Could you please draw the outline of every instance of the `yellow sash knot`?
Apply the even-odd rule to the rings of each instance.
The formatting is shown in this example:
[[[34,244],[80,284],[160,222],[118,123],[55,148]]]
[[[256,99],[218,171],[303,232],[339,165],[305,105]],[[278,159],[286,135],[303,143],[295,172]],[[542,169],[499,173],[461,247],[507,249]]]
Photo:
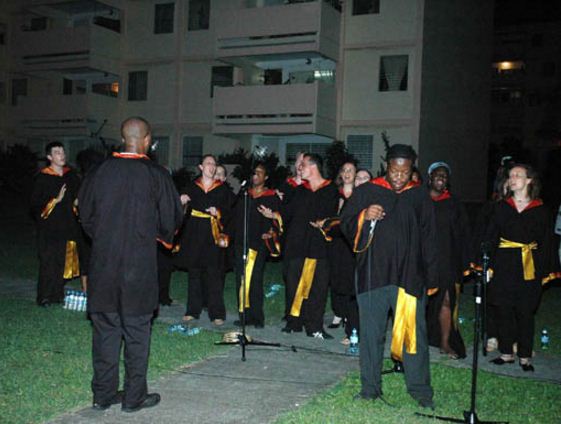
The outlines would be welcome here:
[[[63,275],[63,279],[71,279],[80,275],[79,266],[79,260],[76,242],[71,240],[66,242],[65,265]]]
[[[527,243],[529,244],[520,243],[501,238],[500,241],[499,248],[520,248],[521,252],[522,262],[524,274],[524,280],[529,281],[535,279],[535,270],[533,257],[532,250],[536,250],[538,248],[538,244],[535,242]]]
[[[212,235],[216,245],[219,245],[220,239],[221,237],[222,225],[220,221],[220,213],[216,216],[203,212],[193,209],[191,213],[191,216],[199,218],[203,218],[210,219],[211,229]]]

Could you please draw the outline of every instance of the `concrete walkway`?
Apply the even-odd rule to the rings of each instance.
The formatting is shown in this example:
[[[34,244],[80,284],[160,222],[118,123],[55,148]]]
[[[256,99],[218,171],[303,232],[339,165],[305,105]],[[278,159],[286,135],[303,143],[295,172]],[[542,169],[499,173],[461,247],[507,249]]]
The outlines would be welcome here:
[[[248,327],[247,332],[254,340],[280,343],[281,347],[246,346],[246,362],[241,361],[241,348],[236,344],[224,353],[175,372],[150,383],[148,390],[162,394],[162,401],[159,406],[132,414],[121,413],[119,405],[101,413],[88,408],[69,412],[50,422],[67,424],[106,423],[245,423],[272,423],[280,414],[304,404],[319,393],[338,383],[349,371],[358,371],[358,359],[344,355],[345,347],[339,343],[344,334],[342,329],[331,330],[334,340],[324,341],[308,337],[303,333],[286,335],[280,331],[282,323],[259,329]],[[524,373],[518,365],[496,366],[488,363],[497,354],[491,354],[487,357],[480,356],[480,369],[503,375],[540,380],[561,384],[561,361],[552,355],[537,354],[534,361],[536,373]],[[34,284],[26,281],[8,282],[0,278],[0,295],[34,298]],[[162,308],[158,320],[168,324],[180,322],[184,310],[183,304]],[[431,347],[431,361],[457,367],[471,368],[471,350],[465,360],[451,360]],[[195,325],[215,332],[206,316],[198,320]],[[230,320],[219,331],[224,332],[236,330]]]

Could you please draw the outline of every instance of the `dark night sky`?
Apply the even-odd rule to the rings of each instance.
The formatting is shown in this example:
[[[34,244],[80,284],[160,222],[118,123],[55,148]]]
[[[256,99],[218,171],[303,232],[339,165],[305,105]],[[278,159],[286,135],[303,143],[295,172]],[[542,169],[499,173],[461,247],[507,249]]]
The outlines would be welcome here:
[[[495,24],[498,26],[529,22],[548,22],[561,20],[561,0],[495,0]]]

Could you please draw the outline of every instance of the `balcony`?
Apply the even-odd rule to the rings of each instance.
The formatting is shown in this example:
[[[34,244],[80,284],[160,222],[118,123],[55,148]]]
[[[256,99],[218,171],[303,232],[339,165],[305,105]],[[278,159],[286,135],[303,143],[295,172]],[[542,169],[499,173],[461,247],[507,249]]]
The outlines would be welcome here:
[[[14,45],[18,46],[17,51],[17,61],[24,71],[32,73],[39,73],[46,71],[72,72],[78,70],[82,72],[93,71],[103,71],[117,73],[119,69],[117,60],[120,54],[120,34],[92,23],[78,27],[49,29],[41,31],[18,31],[15,35]]]
[[[222,87],[215,87],[213,107],[213,133],[224,134],[318,134],[333,138],[335,134],[336,104],[336,95],[335,88],[330,85],[318,81],[308,84],[298,84]]]
[[[21,122],[23,130],[26,136],[57,136],[80,135],[89,136],[92,128],[97,128],[105,119],[112,121],[118,111],[118,99],[96,94],[84,94],[82,95],[64,95],[41,97],[22,96],[18,98],[17,117]]]
[[[237,10],[229,10],[219,11],[216,21],[221,23],[216,29],[216,57],[227,61],[237,58],[246,58],[267,56],[268,58],[305,57],[321,56],[337,60],[338,56],[340,17],[340,13],[325,1],[318,1],[263,7],[256,7]]]

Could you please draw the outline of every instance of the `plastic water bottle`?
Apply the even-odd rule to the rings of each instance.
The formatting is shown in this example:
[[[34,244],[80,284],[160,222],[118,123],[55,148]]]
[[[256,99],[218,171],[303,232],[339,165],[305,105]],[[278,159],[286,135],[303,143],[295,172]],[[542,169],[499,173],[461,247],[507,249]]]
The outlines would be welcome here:
[[[353,356],[358,356],[359,354],[359,340],[357,331],[354,327],[353,329],[350,338],[350,343],[347,352],[348,355]]]
[[[192,328],[188,328],[182,333],[188,336],[192,336],[196,335],[200,333],[200,328],[198,327],[194,327]]]
[[[69,295],[69,300],[68,309],[70,310],[74,310],[75,308],[76,297],[75,294],[74,290],[70,290]]]
[[[282,286],[279,284],[272,284],[269,288],[269,289],[265,295],[266,298],[270,298],[276,295],[280,290]]]
[[[63,309],[69,309],[69,300],[70,302],[69,290],[66,290],[65,294],[64,301]]]
[[[81,293],[80,291],[79,308],[78,310],[81,312],[85,312],[86,311],[86,307],[87,301],[86,294],[82,291]]]
[[[548,350],[549,346],[550,338],[547,329],[543,328],[541,332],[540,343],[541,341],[541,349],[544,350]]]

